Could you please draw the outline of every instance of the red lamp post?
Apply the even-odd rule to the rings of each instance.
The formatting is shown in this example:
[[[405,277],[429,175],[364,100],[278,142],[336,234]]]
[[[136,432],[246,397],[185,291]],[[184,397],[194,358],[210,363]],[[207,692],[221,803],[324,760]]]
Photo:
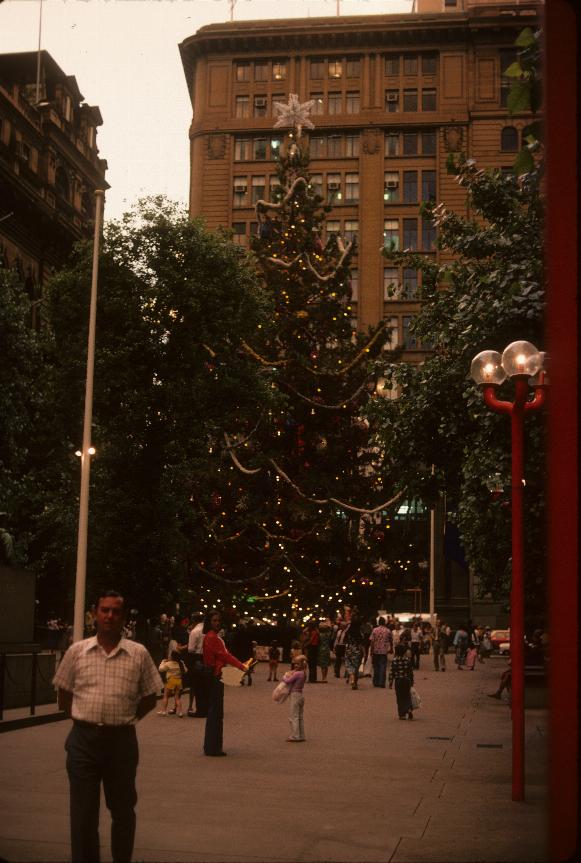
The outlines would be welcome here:
[[[495,351],[483,351],[474,358],[471,365],[471,377],[482,387],[485,404],[493,411],[510,415],[511,422],[512,478],[512,571],[511,594],[511,637],[510,641],[511,667],[512,767],[512,801],[524,801],[524,795],[524,595],[523,478],[523,428],[525,415],[540,408],[545,400],[545,385],[543,367],[544,355],[528,342],[521,341],[510,344],[501,355]],[[514,378],[515,397],[513,402],[497,399],[496,388],[508,377]],[[529,400],[530,391],[534,393],[533,398]]]

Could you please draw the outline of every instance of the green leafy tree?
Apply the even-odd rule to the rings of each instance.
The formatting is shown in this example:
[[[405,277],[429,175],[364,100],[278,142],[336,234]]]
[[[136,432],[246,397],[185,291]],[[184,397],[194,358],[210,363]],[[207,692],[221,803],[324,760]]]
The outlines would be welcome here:
[[[41,364],[41,351],[37,332],[30,327],[30,306],[29,299],[15,272],[0,268],[0,342],[1,348],[0,371],[0,509],[1,557],[4,562],[24,565],[26,561],[26,543],[25,539],[27,500],[35,494],[34,481],[31,474],[35,463],[35,439],[37,434],[41,394],[39,371]]]
[[[247,262],[227,237],[208,233],[199,221],[190,221],[186,213],[163,199],[148,199],[135,211],[106,227],[100,263],[92,441],[97,451],[91,470],[88,570],[89,590],[112,584],[125,591],[141,609],[152,612],[170,601],[188,602],[192,588],[192,562],[206,526],[200,515],[199,494],[206,482],[209,442],[219,429],[231,425],[233,416],[246,423],[268,405],[272,395],[268,379],[239,348],[240,338],[251,334],[270,314],[270,306]],[[46,300],[45,389],[46,443],[51,452],[38,478],[44,505],[36,510],[30,545],[31,554],[49,593],[57,588],[70,597],[73,583],[78,509],[79,462],[74,454],[82,437],[91,247],[79,247],[69,267],[51,281]]]
[[[541,53],[542,29],[534,31],[530,28],[523,28],[514,44],[518,48],[517,59],[505,70],[504,75],[512,80],[508,97],[507,108],[511,114],[524,113],[532,113],[535,118],[522,130],[522,139],[523,143],[514,163],[514,171],[518,175],[532,170],[542,153],[543,147],[543,125],[538,116],[542,103],[542,57]]]
[[[448,211],[443,204],[425,206],[423,216],[433,218],[439,230],[439,248],[453,254],[452,263],[438,264],[412,252],[385,252],[391,262],[422,271],[422,307],[411,328],[420,341],[433,344],[433,352],[419,367],[395,363],[385,372],[401,394],[397,400],[372,404],[374,416],[381,424],[381,445],[402,470],[401,482],[429,503],[443,489],[459,525],[468,560],[480,580],[481,593],[507,596],[510,552],[510,427],[505,418],[486,409],[479,391],[468,378],[471,359],[484,348],[502,350],[509,342],[523,338],[543,347],[544,274],[543,269],[543,205],[540,189],[541,169],[536,169],[519,178],[481,169],[470,159],[459,166],[458,181],[466,191],[470,218]],[[538,610],[543,601],[544,547],[544,436],[542,416],[531,415],[526,422],[526,501],[528,570],[527,579],[531,608]],[[501,388],[510,399],[510,382]],[[432,463],[437,469],[433,478],[429,469]]]

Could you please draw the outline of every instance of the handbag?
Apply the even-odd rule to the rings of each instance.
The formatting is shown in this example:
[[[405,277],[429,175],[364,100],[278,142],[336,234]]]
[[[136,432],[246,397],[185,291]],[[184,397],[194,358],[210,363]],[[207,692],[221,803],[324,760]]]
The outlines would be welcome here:
[[[417,709],[421,707],[421,698],[418,692],[413,685],[410,688],[410,695],[412,710]]]
[[[273,700],[278,703],[283,703],[287,699],[290,694],[290,687],[283,679],[277,686],[273,691],[272,696]]]

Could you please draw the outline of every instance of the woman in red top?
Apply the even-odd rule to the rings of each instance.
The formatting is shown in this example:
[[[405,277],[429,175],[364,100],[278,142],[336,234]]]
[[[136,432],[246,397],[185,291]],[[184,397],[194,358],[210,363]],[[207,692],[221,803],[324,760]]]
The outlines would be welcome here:
[[[224,643],[218,634],[222,626],[221,616],[219,612],[212,612],[207,614],[204,621],[203,662],[210,676],[210,686],[208,710],[205,729],[204,748],[204,754],[208,756],[225,756],[223,749],[223,711],[224,685],[220,680],[222,669],[225,665],[232,665],[246,672],[251,661],[244,664],[228,652]]]
[[[314,618],[308,623],[309,638],[306,644],[306,651],[308,663],[308,683],[317,683],[317,674],[318,656],[320,637],[317,620]]]

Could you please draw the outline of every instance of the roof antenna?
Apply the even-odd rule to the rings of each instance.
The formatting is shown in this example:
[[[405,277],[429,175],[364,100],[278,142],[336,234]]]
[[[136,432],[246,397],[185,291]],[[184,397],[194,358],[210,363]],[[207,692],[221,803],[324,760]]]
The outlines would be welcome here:
[[[36,81],[36,104],[40,103],[40,89],[41,67],[41,45],[42,23],[42,18],[43,0],[39,0],[39,15],[38,38],[37,64]]]

